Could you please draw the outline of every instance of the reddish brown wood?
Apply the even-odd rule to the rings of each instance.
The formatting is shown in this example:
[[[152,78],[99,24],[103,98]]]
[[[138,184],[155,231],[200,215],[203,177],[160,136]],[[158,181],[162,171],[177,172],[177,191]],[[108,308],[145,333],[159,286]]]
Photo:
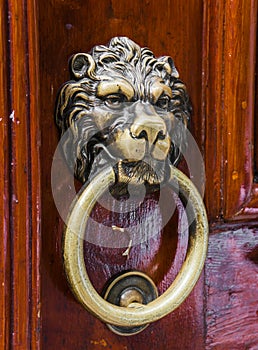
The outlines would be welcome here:
[[[254,106],[254,84],[256,53],[256,33],[257,11],[257,1],[238,1],[228,3],[226,8],[225,25],[227,27],[231,26],[231,30],[225,30],[225,55],[224,62],[225,76],[224,95],[225,121],[224,134],[226,138],[224,142],[225,146],[224,161],[226,163],[224,179],[224,189],[230,188],[230,191],[225,190],[224,201],[225,217],[230,217],[238,214],[249,198],[253,183],[253,136],[254,124],[253,120]]]
[[[203,118],[205,121],[205,158],[206,180],[205,201],[210,219],[217,220],[222,216],[222,198],[221,194],[222,168],[222,160],[221,156],[222,144],[221,115],[221,110],[223,105],[222,98],[222,92],[223,88],[222,84],[223,70],[223,48],[224,10],[225,2],[219,1],[205,2],[204,13],[203,42],[203,88],[202,93],[203,101],[202,108]]]
[[[8,90],[6,66],[7,62],[7,37],[6,8],[4,4],[0,9],[0,84],[1,88],[0,99],[0,157],[1,161],[0,172],[0,191],[1,195],[0,204],[0,214],[1,212],[0,227],[1,236],[0,243],[0,324],[0,349],[10,348],[9,347],[10,317],[9,319],[10,307],[9,299],[10,291],[10,287],[9,280],[10,276],[9,235],[8,236],[9,228],[9,154],[8,150],[9,146],[8,127]]]
[[[207,182],[206,201],[211,218],[240,219],[243,215],[244,209],[250,201],[253,183],[253,142],[254,124],[253,120],[254,108],[254,87],[257,8],[257,1],[253,0],[241,1],[216,1],[207,3],[205,13],[205,22],[204,33],[208,33],[204,41],[204,74],[203,87],[204,109],[206,121],[206,156]]]
[[[200,350],[204,348],[204,323],[202,309],[202,279],[186,303],[174,313],[151,326],[143,333],[134,337],[123,338],[113,334],[99,321],[90,315],[77,303],[69,290],[63,271],[61,252],[61,240],[63,224],[55,208],[50,187],[50,172],[52,157],[46,155],[52,155],[58,142],[58,137],[53,120],[53,112],[57,89],[68,77],[67,60],[73,53],[90,50],[94,45],[108,42],[110,38],[116,35],[126,35],[143,46],[149,46],[156,55],[171,55],[174,59],[182,78],[186,82],[194,107],[193,128],[200,141],[201,137],[201,58],[202,24],[202,1],[185,2],[173,0],[173,6],[168,0],[140,2],[136,1],[118,2],[99,1],[97,7],[94,1],[68,1],[55,0],[50,2],[39,2],[40,66],[41,98],[40,96],[42,143],[41,163],[42,175],[42,237],[43,241],[42,254],[42,292],[43,348],[50,349],[58,348],[67,349],[79,349],[105,347],[115,349],[165,348],[174,349],[190,348]],[[177,225],[171,225],[164,234],[146,244],[134,248],[130,261],[122,256],[122,250],[101,249],[90,245],[86,246],[87,266],[93,282],[100,291],[109,277],[120,271],[130,268],[143,269],[152,275],[162,292],[171,283],[173,272],[168,273],[173,261],[174,233]],[[60,156],[60,171],[63,175],[62,187],[65,193],[70,192],[65,188],[67,171],[64,160]],[[146,226],[158,231],[158,223],[153,219]],[[100,228],[96,233],[100,238],[103,233]],[[106,214],[100,218],[107,220]],[[152,208],[147,206],[147,213]],[[65,198],[64,203],[69,204]]]
[[[218,232],[210,237],[208,255],[205,270],[206,299],[207,345],[206,350],[219,350],[232,349],[236,350],[249,349],[257,349],[258,343],[258,296],[257,292],[258,278],[257,270],[258,258],[258,233],[257,229],[249,229],[243,226],[242,228],[224,232]]]
[[[254,125],[255,123],[254,132],[254,164],[256,176],[255,182],[258,183],[258,117],[257,119],[258,113],[258,67],[258,58],[257,60],[258,54],[258,43],[257,45],[258,37],[258,26],[256,29],[256,68],[255,73],[256,71],[255,80],[255,106]]]
[[[38,127],[38,82],[36,46],[37,42],[35,35],[35,5],[34,1],[19,2],[10,0],[1,8],[3,21],[9,19],[5,23],[5,29],[1,31],[2,38],[1,45],[1,59],[6,63],[4,74],[1,65],[1,160],[3,164],[1,170],[3,177],[1,184],[4,196],[4,207],[2,207],[3,233],[1,263],[2,282],[1,307],[3,306],[1,316],[2,335],[1,340],[3,348],[20,349],[39,348],[38,318],[39,304],[39,239],[39,200]],[[5,301],[7,291],[10,305]],[[4,281],[9,276],[9,283]]]
[[[257,10],[257,0],[219,1],[143,1],[99,1],[67,0],[36,1],[32,0],[7,0],[0,9],[0,87],[0,191],[3,195],[0,204],[2,238],[0,242],[0,349],[92,349],[96,348],[129,349],[238,349],[255,349],[258,345],[257,332],[257,223],[257,185],[253,186],[253,143],[254,75]],[[67,61],[72,53],[89,50],[93,45],[107,42],[113,35],[126,35],[139,43],[150,47],[158,55],[171,55],[188,87],[194,108],[192,131],[205,155],[207,176],[206,199],[210,221],[217,226],[211,237],[205,273],[186,302],[172,314],[152,325],[144,332],[132,338],[122,338],[113,334],[99,321],[84,310],[76,301],[70,291],[63,271],[61,245],[63,224],[53,202],[50,183],[50,172],[53,154],[58,141],[57,131],[53,122],[53,113],[57,89],[68,77]],[[154,239],[132,249],[132,258],[126,260],[121,250],[111,250],[89,245],[85,245],[86,261],[91,278],[97,289],[101,290],[104,284],[113,274],[128,268],[142,269],[152,276],[161,292],[167,288],[180,265],[184,248],[176,250],[180,241],[175,234],[177,223],[175,219]],[[39,267],[40,229],[44,238],[41,251],[42,313],[40,309],[40,280]],[[67,168],[61,154],[59,161],[63,179],[60,185],[65,191]],[[96,208],[96,214],[119,223],[127,217],[115,217]],[[241,223],[237,231],[232,223],[224,224],[222,220],[245,219],[246,229]],[[159,227],[153,216],[144,223],[158,232]],[[154,211],[153,202],[146,205],[142,215],[148,215]],[[42,314],[42,343],[40,346],[40,319]],[[73,193],[68,191],[67,208]],[[42,201],[42,221],[40,222],[40,203]],[[39,145],[40,151],[41,183],[39,168]],[[96,229],[96,236],[104,233]]]
[[[246,220],[247,218],[250,220],[257,220],[258,216],[258,199],[257,201],[258,195],[258,187],[257,183],[254,183],[250,194],[248,202],[246,203],[244,207],[238,215],[237,218],[241,220],[241,219]]]
[[[27,74],[29,82],[28,97],[28,109],[27,116],[30,130],[29,137],[29,152],[28,156],[30,164],[30,177],[29,181],[30,189],[30,235],[29,239],[30,245],[29,249],[30,259],[30,291],[31,295],[29,300],[30,306],[30,347],[35,350],[41,348],[41,285],[40,268],[41,254],[41,204],[40,171],[40,126],[39,122],[40,114],[39,102],[40,94],[39,65],[39,52],[38,48],[39,38],[38,27],[37,4],[36,0],[27,0],[26,7],[26,15],[25,19],[27,24],[27,60],[28,58]]]
[[[11,343],[13,347],[23,346],[29,348],[29,339],[27,335],[29,330],[29,305],[28,301],[30,297],[28,287],[29,250],[27,232],[28,232],[27,209],[29,205],[28,200],[28,178],[26,173],[29,166],[28,162],[27,127],[26,92],[27,94],[26,73],[26,60],[25,62],[26,49],[23,35],[24,31],[23,24],[23,14],[22,3],[9,1],[8,6],[10,26],[10,38],[11,84],[10,88],[11,94],[10,98],[11,102],[10,119],[11,135],[12,139],[11,144],[11,180],[12,184],[11,203],[11,228],[12,232],[11,243],[12,254],[11,269],[12,273],[11,277],[12,299],[11,313],[12,313],[11,329],[12,333],[11,338]],[[14,54],[18,47],[19,55]],[[19,86],[23,86],[22,91]]]

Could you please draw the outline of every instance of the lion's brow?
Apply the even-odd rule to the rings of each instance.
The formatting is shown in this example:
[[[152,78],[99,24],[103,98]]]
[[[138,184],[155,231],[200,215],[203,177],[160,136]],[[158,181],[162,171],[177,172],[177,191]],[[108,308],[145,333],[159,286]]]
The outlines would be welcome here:
[[[124,80],[117,79],[113,80],[105,80],[100,82],[97,89],[97,95],[100,97],[104,97],[108,95],[114,94],[118,94],[118,93],[122,94],[126,96],[128,100],[131,100],[134,96],[135,92],[132,86],[127,82]]]

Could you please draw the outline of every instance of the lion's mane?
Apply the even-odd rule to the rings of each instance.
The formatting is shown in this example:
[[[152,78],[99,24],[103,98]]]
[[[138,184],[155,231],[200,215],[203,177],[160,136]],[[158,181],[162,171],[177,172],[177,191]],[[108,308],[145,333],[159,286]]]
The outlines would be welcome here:
[[[181,80],[175,67],[172,58],[166,56],[157,58],[154,55],[148,48],[142,48],[128,38],[120,37],[116,37],[111,40],[107,46],[101,45],[95,46],[87,57],[87,61],[78,59],[70,61],[71,79],[63,85],[59,92],[56,107],[56,122],[60,130],[62,135],[66,134],[63,140],[63,147],[66,158],[73,169],[76,177],[85,182],[89,175],[94,158],[98,152],[93,146],[99,142],[99,136],[104,131],[98,130],[94,122],[94,118],[89,117],[93,109],[98,103],[96,96],[97,87],[103,76],[107,72],[115,76],[121,75],[125,76],[133,84],[137,84],[140,78],[143,82],[146,78],[159,77],[171,88],[173,97],[171,101],[170,110],[176,118],[184,123],[178,123],[171,136],[172,142],[171,148],[169,156],[172,163],[176,164],[180,158],[180,154],[186,145],[186,140],[184,126],[188,123],[191,110],[189,99],[185,86]],[[79,127],[83,124],[83,128]]]

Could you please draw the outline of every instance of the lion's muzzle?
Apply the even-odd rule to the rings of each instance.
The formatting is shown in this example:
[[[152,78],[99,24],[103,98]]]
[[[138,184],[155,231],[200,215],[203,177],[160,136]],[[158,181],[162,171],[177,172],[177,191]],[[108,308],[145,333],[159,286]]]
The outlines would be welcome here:
[[[137,117],[130,129],[131,134],[130,134],[132,138],[138,140],[144,148],[145,152],[155,159],[160,160],[164,160],[166,157],[169,150],[170,144],[169,138],[168,138],[166,130],[166,126],[163,120],[159,116],[151,115],[152,116]]]
[[[158,115],[153,107],[148,103],[136,102],[130,113],[133,116],[131,124],[123,129],[118,130],[113,143],[111,147],[115,155],[122,160],[131,161],[141,161],[148,158],[158,161],[164,161],[167,157],[170,149],[171,141],[167,131],[167,127],[163,119]]]
[[[164,175],[165,161],[167,160],[171,145],[171,139],[168,133],[166,124],[163,118],[159,115],[151,104],[139,101],[128,107],[127,111],[130,122],[117,130],[114,136],[113,141],[109,146],[109,149],[119,165],[117,169],[118,182],[127,183],[137,183],[160,184],[164,179]]]

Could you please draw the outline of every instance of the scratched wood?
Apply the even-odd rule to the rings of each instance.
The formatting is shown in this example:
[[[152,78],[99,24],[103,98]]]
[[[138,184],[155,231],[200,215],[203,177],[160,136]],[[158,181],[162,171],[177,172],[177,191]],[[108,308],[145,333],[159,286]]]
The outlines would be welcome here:
[[[108,1],[60,0],[39,1],[33,0],[2,0],[0,23],[0,194],[0,229],[3,233],[0,242],[0,349],[120,349],[126,350],[151,349],[187,350],[216,349],[237,350],[258,348],[257,309],[257,248],[258,186],[253,184],[254,96],[255,48],[257,29],[257,0],[194,1]],[[194,108],[191,129],[205,158],[207,179],[206,186],[206,201],[212,232],[205,272],[186,302],[172,314],[150,326],[142,333],[134,337],[122,338],[110,332],[107,327],[83,309],[71,294],[63,271],[61,246],[63,223],[52,198],[50,171],[53,155],[59,138],[53,122],[53,113],[56,93],[60,85],[69,78],[67,63],[72,53],[89,50],[96,44],[106,43],[114,35],[127,35],[141,45],[150,47],[156,55],[169,55],[173,57],[190,94]],[[162,231],[157,223],[161,215],[157,210],[154,197],[144,204],[141,214],[145,219],[145,228],[153,230],[153,237],[130,249],[129,256],[124,255],[126,247],[112,250],[85,243],[85,259],[91,279],[99,292],[111,276],[124,269],[139,268],[150,274],[158,286],[160,293],[168,287],[179,268],[185,250],[186,236],[177,236],[179,212]],[[119,225],[122,220],[131,220],[124,216],[115,217],[96,206],[95,218],[103,216],[107,222]],[[63,158],[59,154],[60,189],[67,189],[66,179],[69,174]],[[73,194],[69,188],[64,206],[66,211]],[[92,230],[100,237],[103,232],[94,226]],[[241,220],[236,228],[232,220]]]
[[[172,55],[182,78],[186,82],[194,107],[193,128],[198,139],[201,133],[201,74],[202,2],[198,0],[189,2],[173,1],[173,5],[168,0],[140,2],[136,1],[99,1],[97,7],[95,1],[69,1],[54,0],[47,2],[39,2],[40,62],[41,104],[42,166],[42,290],[42,347],[48,349],[60,348],[65,349],[105,348],[120,349],[160,348],[181,349],[194,348],[199,350],[204,347],[204,322],[202,314],[202,279],[186,303],[178,311],[149,327],[145,332],[134,337],[124,338],[111,333],[102,323],[90,315],[77,303],[69,290],[63,271],[61,252],[61,240],[63,224],[53,202],[50,186],[50,172],[52,157],[45,157],[53,153],[58,141],[58,134],[53,122],[53,112],[57,90],[63,82],[69,78],[67,63],[69,58],[73,53],[90,50],[94,45],[107,43],[113,36],[120,35],[128,36],[141,45],[150,47],[156,55]],[[151,215],[154,210],[151,203],[147,203],[142,215],[148,217],[145,222],[145,228],[156,234],[156,238],[132,248],[129,259],[122,255],[126,248],[120,249],[109,249],[88,244],[84,247],[88,271],[94,285],[100,291],[111,276],[119,272],[132,268],[141,269],[149,273],[157,283],[161,292],[165,290],[172,281],[175,270],[179,267],[180,263],[172,263],[175,254],[177,223],[169,226],[163,234],[159,233],[160,214]],[[65,187],[65,178],[67,171],[63,158],[59,157],[59,168],[63,175],[62,186],[67,189],[63,192],[69,197],[69,188]],[[97,209],[96,215],[106,221],[110,219],[110,215]],[[103,228],[91,228],[100,241],[103,233]],[[114,220],[113,225],[126,224],[127,217],[121,217]],[[64,198],[63,203],[68,203]]]
[[[218,232],[210,237],[209,248],[205,270],[206,302],[207,345],[206,350],[217,350],[232,349],[236,350],[249,349],[257,349],[258,345],[258,295],[257,291],[258,281],[258,229],[248,229],[242,226],[242,228],[224,232]]]

